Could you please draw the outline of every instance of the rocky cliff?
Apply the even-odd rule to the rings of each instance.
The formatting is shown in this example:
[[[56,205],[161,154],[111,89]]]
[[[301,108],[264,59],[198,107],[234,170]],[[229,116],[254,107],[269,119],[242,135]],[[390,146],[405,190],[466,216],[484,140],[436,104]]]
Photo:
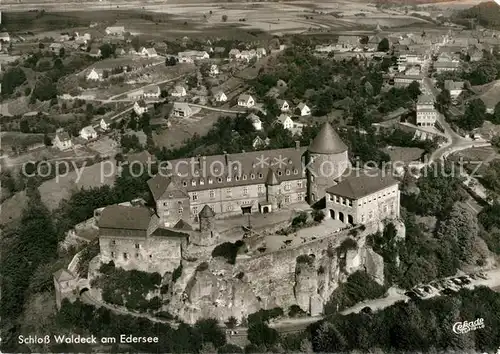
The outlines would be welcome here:
[[[384,281],[383,259],[364,243],[367,235],[378,230],[378,225],[373,225],[356,236],[356,246],[344,251],[339,245],[348,237],[347,231],[307,243],[292,249],[287,249],[252,257],[238,256],[235,265],[227,264],[224,260],[214,259],[201,265],[193,262],[184,262],[182,276],[174,285],[174,291],[167,310],[190,324],[201,318],[208,317],[226,319],[232,316],[240,319],[259,310],[281,307],[286,314],[291,305],[296,305],[312,315],[321,314],[324,305],[341,282],[345,281],[349,275],[359,270],[366,270],[381,285]]]

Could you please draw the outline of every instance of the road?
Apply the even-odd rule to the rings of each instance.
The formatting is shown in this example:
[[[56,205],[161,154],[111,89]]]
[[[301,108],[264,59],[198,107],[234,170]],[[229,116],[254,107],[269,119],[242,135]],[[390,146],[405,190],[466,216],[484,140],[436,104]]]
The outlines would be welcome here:
[[[121,93],[117,95],[115,95],[107,99],[108,101],[112,101],[116,99],[118,97],[132,93],[143,89],[152,86],[159,85],[171,82],[176,81],[185,77],[189,75],[188,74],[184,74],[174,78],[160,81],[145,85],[141,87]]]
[[[372,309],[372,311],[378,311],[391,306],[400,301],[407,301],[411,300],[408,296],[404,295],[402,290],[396,290],[391,288],[388,292],[389,294],[387,297],[361,302],[350,308],[340,312],[341,315],[345,315],[353,313],[359,313],[363,308],[368,307]],[[319,321],[325,318],[324,316],[316,316],[314,317],[305,317],[284,319],[270,324],[269,326],[275,329],[281,334],[295,333],[303,331],[311,324]],[[478,286],[486,286],[495,291],[500,291],[500,268],[482,272],[487,275],[488,279],[484,280],[482,279],[472,280],[471,284],[464,286],[465,288],[472,289]],[[230,337],[245,337],[247,334],[247,328],[239,327],[234,330],[238,332],[232,335],[227,335]],[[433,296],[441,296],[439,292]],[[431,299],[432,296],[426,297]],[[330,315],[335,317],[336,314]]]
[[[117,118],[126,113],[132,110],[133,108],[133,106],[131,106],[126,109],[120,112],[109,118],[112,122],[113,121],[117,120]],[[93,124],[93,127],[96,128],[100,127],[100,121],[97,123]]]
[[[94,306],[98,308],[100,307],[104,307],[117,314],[122,315],[129,315],[131,316],[145,318],[153,322],[161,323],[165,323],[171,325],[172,325],[171,321],[160,319],[147,314],[138,313],[129,311],[121,307],[113,306],[99,301],[90,295],[90,291],[85,291],[80,297],[81,301],[87,304]]]

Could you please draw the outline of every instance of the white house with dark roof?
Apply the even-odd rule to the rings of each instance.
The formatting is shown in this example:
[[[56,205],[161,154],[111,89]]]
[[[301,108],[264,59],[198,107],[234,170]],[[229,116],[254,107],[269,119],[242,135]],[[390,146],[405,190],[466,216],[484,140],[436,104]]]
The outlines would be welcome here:
[[[276,101],[278,102],[277,103],[278,107],[279,108],[281,112],[288,112],[290,109],[289,103],[285,100],[280,99]]]
[[[463,92],[464,88],[464,82],[462,81],[445,80],[444,84],[444,88],[450,92],[451,99],[455,99]]]
[[[97,133],[94,128],[90,125],[81,129],[79,133],[80,137],[81,137],[86,140],[89,140],[97,138]]]
[[[52,43],[49,47],[49,48],[52,53],[59,54],[61,49],[64,48],[64,45],[60,43]]]
[[[309,107],[304,103],[300,103],[297,107],[296,109],[297,113],[301,116],[307,116],[311,115],[311,111]]]
[[[156,85],[152,85],[154,86],[149,86],[143,89],[143,94],[144,98],[149,99],[157,99],[160,97],[161,93],[160,87]]]
[[[173,106],[172,112],[172,116],[177,117],[183,118],[190,117],[193,113],[192,109],[191,108],[187,103],[175,102]]]
[[[281,125],[284,129],[291,130],[294,128],[294,123],[290,116],[284,113],[277,117],[277,124]]]
[[[209,74],[210,76],[214,77],[218,75],[219,75],[220,72],[218,66],[216,64],[212,64],[210,67]]]
[[[418,126],[430,127],[435,125],[435,123],[438,117],[438,113],[435,107],[435,99],[433,95],[420,95],[417,102],[416,107],[416,122]]]
[[[247,117],[252,123],[253,126],[256,131],[261,131],[262,129],[262,122],[259,116],[255,115],[254,113],[250,113]]]
[[[8,32],[0,32],[0,42],[6,43],[10,42],[10,36]]]
[[[214,98],[216,102],[226,102],[228,98],[227,97],[223,91],[218,91],[214,94]]]
[[[99,48],[95,47],[93,49],[92,47],[88,54],[90,56],[96,58],[100,58],[102,55],[101,50]]]
[[[99,81],[103,79],[103,72],[105,72],[101,69],[92,68],[90,72],[87,74],[86,79],[86,80],[95,81]]]
[[[247,94],[241,94],[238,99],[238,106],[243,107],[250,108],[254,106],[255,105],[255,101],[251,95]]]
[[[53,146],[57,147],[58,149],[62,151],[70,149],[73,147],[72,141],[68,133],[63,130],[58,130],[53,141]]]
[[[125,32],[125,27],[123,26],[110,26],[105,29],[106,34],[108,35],[119,36],[123,36]]]
[[[100,125],[99,123],[100,128],[104,131],[108,131],[111,127],[112,121],[111,119],[107,117],[108,118],[102,118],[100,121]]]
[[[171,96],[176,97],[185,97],[187,94],[185,87],[184,87],[180,85],[176,85],[171,93]]]
[[[143,116],[141,115],[149,111],[146,103],[142,100],[140,100],[135,102],[133,108],[135,112],[138,116]]]

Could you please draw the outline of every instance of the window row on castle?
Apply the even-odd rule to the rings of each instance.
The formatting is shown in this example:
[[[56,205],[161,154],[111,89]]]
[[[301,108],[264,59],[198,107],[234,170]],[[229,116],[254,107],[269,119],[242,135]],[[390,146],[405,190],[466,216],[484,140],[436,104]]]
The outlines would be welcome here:
[[[134,245],[135,249],[140,249],[141,247],[142,246],[138,243],[137,243]],[[116,240],[111,240],[110,242],[111,246],[116,246]]]
[[[223,181],[227,182],[231,182],[233,180],[238,181],[242,180],[244,181],[248,180],[247,174],[239,175],[237,174],[233,176],[219,177],[215,178],[217,179],[211,178],[207,178],[207,184],[214,184],[215,180],[218,183],[222,183]],[[205,181],[202,177],[198,179],[191,179],[191,186],[201,185],[205,185]],[[256,178],[261,179],[266,178],[262,172],[257,174],[253,173],[249,175],[251,180],[255,180]],[[286,170],[285,173],[288,176],[290,176],[292,172],[291,170]],[[298,175],[299,172],[298,169],[294,169],[293,172],[294,175]],[[183,182],[183,186],[186,187],[188,186],[188,181],[184,180]],[[283,171],[277,171],[278,176],[283,176]],[[214,171],[217,172],[219,171]]]
[[[394,216],[396,208],[394,204],[390,204],[389,206],[385,205],[384,204],[383,209],[382,216],[390,216],[388,215]],[[373,211],[369,211],[368,215],[368,219],[365,218],[365,214],[362,214],[361,217],[361,223],[364,223],[365,221],[369,221],[373,220],[374,216],[374,212]]]
[[[128,253],[124,252],[122,255],[123,260],[128,260],[130,258]],[[110,254],[112,259],[117,259],[117,253],[115,252],[111,252]],[[141,257],[142,256],[138,253],[135,253],[135,259],[140,259]],[[152,259],[152,255],[149,255],[149,258]]]
[[[384,192],[377,195],[372,195],[368,197],[362,198],[358,200],[358,206],[366,205],[367,203],[371,203],[376,201],[382,198],[396,194],[396,189],[391,190],[393,191]],[[353,205],[353,200],[339,196],[334,195],[330,194],[329,200],[337,204],[341,204],[350,207],[354,206]]]
[[[232,198],[234,188],[227,188],[225,191],[225,196],[228,198]],[[285,182],[283,185],[283,189],[286,191],[291,191],[292,187],[292,182]],[[241,196],[246,197],[244,196],[249,196],[249,187],[244,186],[241,190]],[[257,187],[258,194],[265,194],[265,185],[259,184]],[[191,192],[190,194],[192,201],[197,201],[199,198],[198,192]],[[216,190],[209,190],[209,199],[216,199]],[[303,181],[297,181],[297,188],[303,188],[304,186]],[[166,206],[169,204],[165,203],[163,204]]]

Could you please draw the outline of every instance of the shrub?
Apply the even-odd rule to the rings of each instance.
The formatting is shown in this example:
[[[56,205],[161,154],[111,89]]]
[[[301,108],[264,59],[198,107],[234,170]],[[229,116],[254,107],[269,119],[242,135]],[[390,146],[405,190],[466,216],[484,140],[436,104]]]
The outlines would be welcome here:
[[[290,306],[288,314],[289,317],[295,317],[302,316],[306,315],[306,312],[301,309],[298,305],[294,305]]]
[[[176,281],[182,274],[182,264],[180,264],[174,271],[172,274],[172,282],[176,282]]]
[[[228,242],[223,243],[214,248],[212,252],[212,257],[214,258],[218,257],[222,257],[226,259],[227,263],[232,264],[234,265],[235,263],[239,248],[244,245],[244,241],[239,240],[238,241],[234,243]]]
[[[346,238],[341,244],[338,249],[340,253],[344,253],[348,251],[349,250],[353,250],[357,249],[358,246],[356,240],[355,240],[351,238]]]
[[[292,226],[301,226],[305,224],[307,222],[308,216],[306,212],[300,212],[292,221]]]
[[[201,272],[206,270],[210,267],[209,266],[207,262],[203,262],[201,263],[197,266],[196,271]]]
[[[237,345],[231,344],[227,343],[229,344],[227,344],[223,346],[218,349],[218,353],[222,354],[225,353],[244,353],[243,349]]]
[[[317,222],[320,222],[324,220],[325,216],[324,212],[320,210],[314,210],[312,213],[313,220]]]

